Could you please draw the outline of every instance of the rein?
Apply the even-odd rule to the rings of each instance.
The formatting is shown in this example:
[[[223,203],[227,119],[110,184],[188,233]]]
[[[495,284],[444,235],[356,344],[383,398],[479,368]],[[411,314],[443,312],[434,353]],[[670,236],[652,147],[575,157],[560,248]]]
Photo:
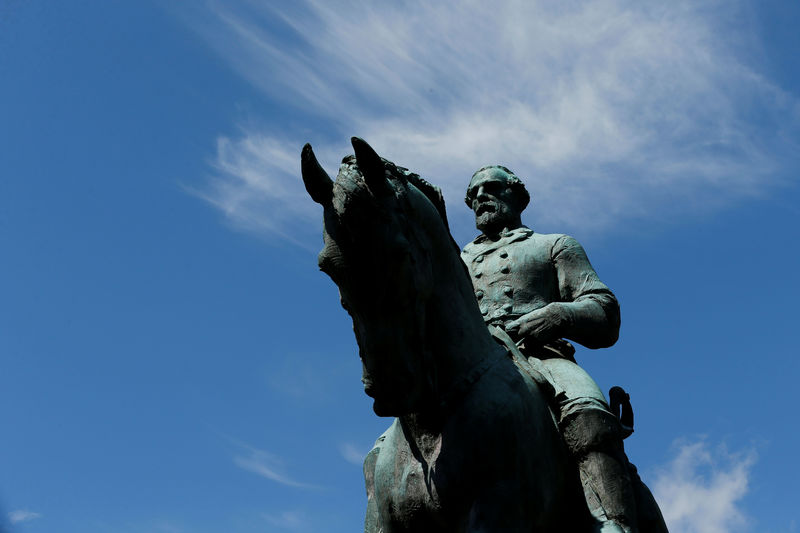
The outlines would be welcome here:
[[[454,384],[449,389],[442,397],[440,401],[440,409],[445,412],[457,402],[461,400],[478,381],[492,368],[499,362],[500,358],[488,358],[483,359],[475,365],[462,377]]]

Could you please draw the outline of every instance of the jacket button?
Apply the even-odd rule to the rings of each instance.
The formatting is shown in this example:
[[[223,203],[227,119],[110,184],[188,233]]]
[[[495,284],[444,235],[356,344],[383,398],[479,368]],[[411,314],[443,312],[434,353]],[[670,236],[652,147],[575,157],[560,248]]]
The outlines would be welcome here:
[[[505,314],[510,314],[513,309],[513,308],[512,304],[507,304],[503,305],[502,309]]]
[[[500,270],[502,273],[506,274],[510,272],[510,268],[508,265],[504,265]]]
[[[480,278],[482,276],[482,272],[476,272],[474,275],[475,278]]]
[[[475,292],[475,294],[477,299],[481,299],[484,295],[484,292],[480,290],[479,290]]]
[[[475,257],[475,261],[479,263],[483,261],[484,257],[485,256],[482,255]]]
[[[501,258],[507,258],[508,256],[508,252],[504,251],[503,251],[499,254]]]
[[[503,289],[504,294],[507,296],[511,296],[513,292],[513,288],[510,286],[505,286]]]

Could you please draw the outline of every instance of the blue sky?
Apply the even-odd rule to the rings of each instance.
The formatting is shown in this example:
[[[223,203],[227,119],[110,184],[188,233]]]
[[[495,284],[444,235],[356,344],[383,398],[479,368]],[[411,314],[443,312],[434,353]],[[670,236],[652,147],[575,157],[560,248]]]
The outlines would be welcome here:
[[[570,233],[584,245],[596,269],[622,302],[621,340],[611,350],[579,350],[578,359],[604,389],[621,384],[632,394],[638,428],[625,447],[660,500],[673,532],[796,532],[796,454],[800,441],[793,408],[800,370],[796,343],[800,143],[800,41],[797,2],[627,2],[622,0],[501,2],[490,8],[479,2],[173,2],[74,1],[69,3],[5,0],[0,3],[0,267],[0,417],[0,504],[8,530],[22,532],[152,532],[351,531],[360,529],[365,501],[359,460],[390,421],[376,417],[362,389],[354,337],[332,282],[316,269],[316,254],[321,244],[321,209],[305,196],[299,177],[299,148],[310,141],[331,174],[356,134],[367,139],[378,152],[443,187],[455,238],[463,245],[476,235],[470,213],[461,200],[471,172],[484,164],[503,163],[524,178],[534,199],[522,220],[536,231]]]

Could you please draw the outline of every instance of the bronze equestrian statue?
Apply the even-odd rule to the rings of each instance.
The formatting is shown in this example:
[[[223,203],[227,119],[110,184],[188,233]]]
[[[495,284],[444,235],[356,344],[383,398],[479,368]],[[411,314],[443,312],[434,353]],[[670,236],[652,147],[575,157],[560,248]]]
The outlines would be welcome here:
[[[308,144],[302,151],[302,175],[308,193],[324,210],[324,247],[319,256],[319,266],[339,287],[342,305],[352,318],[362,363],[365,392],[373,398],[376,415],[397,417],[366,458],[364,465],[368,499],[365,526],[366,533],[592,532],[611,531],[620,523],[599,518],[586,502],[574,444],[559,432],[559,422],[564,422],[564,383],[552,377],[553,370],[542,362],[540,350],[564,349],[565,341],[555,341],[562,336],[584,341],[553,326],[545,336],[532,333],[538,326],[517,316],[511,321],[487,320],[486,306],[478,304],[470,270],[462,262],[459,248],[450,235],[441,191],[418,176],[378,156],[363,140],[352,138],[355,155],[344,158],[334,183],[320,166]],[[631,489],[638,504],[650,494],[635,474]],[[643,525],[639,512],[639,532],[667,530]],[[587,453],[595,453],[596,442],[586,443]],[[635,532],[637,524],[621,524]]]

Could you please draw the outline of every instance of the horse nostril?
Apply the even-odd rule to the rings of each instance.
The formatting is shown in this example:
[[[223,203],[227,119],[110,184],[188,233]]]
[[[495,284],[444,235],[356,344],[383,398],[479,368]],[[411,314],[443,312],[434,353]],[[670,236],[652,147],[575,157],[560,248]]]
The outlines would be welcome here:
[[[369,378],[364,376],[361,380],[364,386],[364,390],[367,395],[372,396],[374,395],[374,385],[373,381]]]

